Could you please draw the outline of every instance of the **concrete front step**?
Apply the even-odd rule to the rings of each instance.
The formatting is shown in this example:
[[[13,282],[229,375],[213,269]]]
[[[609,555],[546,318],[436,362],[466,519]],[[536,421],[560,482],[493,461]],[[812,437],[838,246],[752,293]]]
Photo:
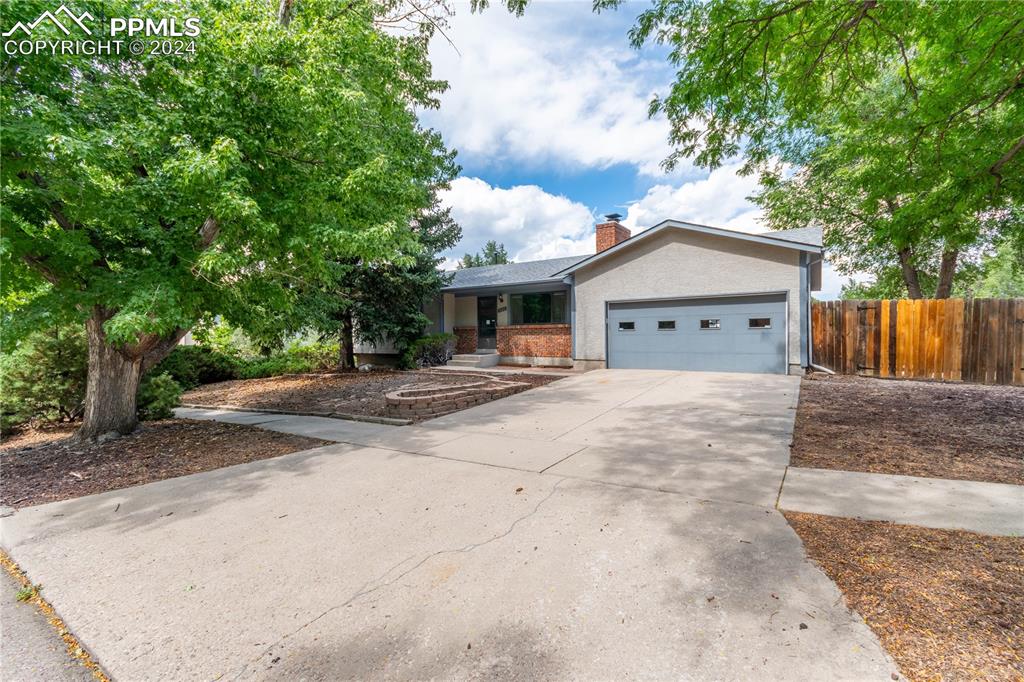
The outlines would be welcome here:
[[[497,365],[500,361],[500,357],[497,353],[475,354],[456,354],[447,364],[448,366],[465,367],[492,367]]]

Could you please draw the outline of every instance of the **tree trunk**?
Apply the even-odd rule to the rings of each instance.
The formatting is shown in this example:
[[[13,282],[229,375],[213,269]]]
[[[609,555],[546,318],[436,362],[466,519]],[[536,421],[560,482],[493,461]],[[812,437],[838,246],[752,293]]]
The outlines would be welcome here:
[[[354,328],[352,315],[350,311],[346,311],[343,315],[340,336],[340,351],[339,364],[342,369],[355,369],[354,346]]]
[[[908,290],[908,297],[911,299],[920,299],[923,297],[920,285],[918,273],[912,262],[912,255],[909,247],[905,247],[898,252],[903,278]]]
[[[74,436],[80,440],[88,440],[109,432],[129,433],[137,427],[137,395],[142,376],[171,352],[188,330],[182,327],[163,337],[151,334],[139,336],[138,342],[128,346],[115,346],[108,342],[103,326],[115,312],[97,306],[86,323],[89,355],[86,394],[82,425]]]
[[[952,249],[943,252],[939,274],[938,282],[934,298],[939,299],[945,299],[950,297],[954,276],[957,268],[958,250]]]
[[[129,357],[108,342],[102,326],[110,316],[97,308],[86,324],[89,354],[87,384],[83,423],[75,437],[81,440],[88,440],[109,432],[130,433],[137,426],[136,402],[138,389],[142,374],[142,359]]]

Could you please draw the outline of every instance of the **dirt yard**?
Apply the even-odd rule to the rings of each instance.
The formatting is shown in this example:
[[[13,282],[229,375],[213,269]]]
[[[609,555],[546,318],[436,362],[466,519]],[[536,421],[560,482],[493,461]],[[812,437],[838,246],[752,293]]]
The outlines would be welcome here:
[[[791,459],[792,466],[1020,484],[1024,484],[1024,388],[1016,387],[877,379],[861,377],[816,375],[802,382]]]
[[[296,375],[261,379],[229,381],[201,386],[184,394],[181,403],[205,405],[226,405],[271,411],[277,410],[349,414],[371,416],[388,416],[384,395],[404,386],[429,383],[457,384],[477,380],[454,372],[446,373],[376,371],[365,373],[356,372],[314,375]],[[555,376],[518,373],[499,375],[504,379],[539,386],[559,379]]]
[[[134,433],[102,444],[83,444],[69,440],[76,426],[61,426],[16,434],[0,443],[0,505],[17,508],[83,496],[272,457],[326,445],[327,441],[221,422],[172,419],[145,423]]]
[[[873,521],[863,521],[788,512],[784,515],[803,541],[808,554],[840,588],[849,606],[861,614],[910,680],[1024,680],[1024,538],[986,536],[963,531],[941,530]]]

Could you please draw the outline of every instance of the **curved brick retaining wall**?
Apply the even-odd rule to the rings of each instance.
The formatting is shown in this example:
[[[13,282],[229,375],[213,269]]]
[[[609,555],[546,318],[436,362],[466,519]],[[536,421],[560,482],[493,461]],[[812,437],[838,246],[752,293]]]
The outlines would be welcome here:
[[[445,383],[429,384],[415,384],[400,388],[385,395],[386,407],[388,415],[395,418],[422,420],[440,416],[520,392],[530,388],[532,384],[505,380],[492,376],[476,374],[465,374],[467,382],[458,384]]]

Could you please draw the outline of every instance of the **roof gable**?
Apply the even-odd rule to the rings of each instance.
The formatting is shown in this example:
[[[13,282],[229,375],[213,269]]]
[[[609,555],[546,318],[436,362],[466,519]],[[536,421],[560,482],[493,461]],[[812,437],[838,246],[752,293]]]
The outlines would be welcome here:
[[[794,249],[818,254],[822,253],[821,240],[821,230],[817,228],[802,228],[764,233],[748,233],[672,220],[666,220],[612,247],[567,266],[556,274],[567,275],[650,237],[656,234],[675,229],[753,242],[771,246]]]

